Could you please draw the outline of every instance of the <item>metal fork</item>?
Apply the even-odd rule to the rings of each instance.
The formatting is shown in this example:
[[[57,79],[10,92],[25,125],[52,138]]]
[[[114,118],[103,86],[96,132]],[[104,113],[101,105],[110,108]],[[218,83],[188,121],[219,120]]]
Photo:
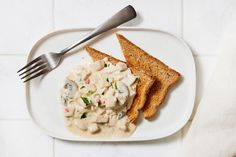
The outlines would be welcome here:
[[[52,52],[45,54],[41,55],[35,59],[30,62],[18,71],[17,72],[21,78],[21,79],[25,81],[22,82],[26,82],[39,76],[47,73],[58,67],[61,61],[63,56],[68,52],[79,45],[93,38],[94,37],[99,35],[107,31],[117,27],[122,24],[136,17],[136,13],[134,9],[131,5],[128,5],[128,6],[124,8],[114,15],[109,19],[101,25],[89,33],[84,37],[80,40],[74,44],[62,50],[58,53],[54,53]]]

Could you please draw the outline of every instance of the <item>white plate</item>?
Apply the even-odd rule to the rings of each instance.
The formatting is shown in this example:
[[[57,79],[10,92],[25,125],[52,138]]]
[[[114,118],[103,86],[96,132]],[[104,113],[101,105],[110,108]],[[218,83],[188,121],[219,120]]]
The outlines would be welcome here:
[[[132,136],[124,138],[87,138],[72,134],[65,128],[63,118],[60,101],[60,90],[63,84],[65,77],[71,69],[80,64],[85,64],[91,61],[91,58],[84,51],[81,46],[66,57],[59,67],[44,77],[38,78],[26,84],[26,96],[29,113],[36,124],[49,135],[60,139],[76,141],[136,141],[158,139],[171,135],[183,127],[186,123],[191,115],[194,104],[196,83],[195,68],[195,63],[191,51],[184,41],[171,34],[162,31],[147,29],[120,28],[105,34],[93,40],[87,44],[99,50],[106,52],[111,55],[120,59],[125,60],[121,52],[118,41],[115,36],[114,32],[119,32],[148,52],[182,74],[182,79],[169,93],[164,104],[159,108],[159,112],[155,120],[151,121],[142,120]],[[79,39],[92,29],[72,29],[54,32],[44,37],[36,43],[29,54],[28,61],[46,52],[57,52],[61,50]]]

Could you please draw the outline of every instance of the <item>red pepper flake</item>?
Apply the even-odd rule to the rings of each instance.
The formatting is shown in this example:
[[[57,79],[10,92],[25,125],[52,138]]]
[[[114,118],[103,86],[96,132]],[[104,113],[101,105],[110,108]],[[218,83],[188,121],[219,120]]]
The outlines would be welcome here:
[[[90,80],[88,78],[86,81],[85,79],[85,84],[89,84],[90,82]]]
[[[69,112],[68,108],[63,109],[67,112]]]

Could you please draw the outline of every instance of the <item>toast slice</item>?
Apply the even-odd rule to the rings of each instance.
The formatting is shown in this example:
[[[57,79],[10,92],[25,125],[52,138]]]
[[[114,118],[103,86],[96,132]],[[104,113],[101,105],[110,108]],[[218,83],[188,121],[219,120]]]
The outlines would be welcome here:
[[[143,71],[142,70],[138,70],[132,66],[129,66],[129,67],[134,75],[138,76],[139,78],[136,90],[136,94],[132,105],[127,114],[129,119],[132,123],[136,123],[137,120],[139,115],[139,111],[142,109],[145,104],[149,91],[154,82],[154,79],[148,75]],[[97,50],[90,47],[86,47],[85,49],[92,58],[94,62],[95,61],[100,60],[106,57],[107,57],[110,62],[114,64],[115,64],[118,62],[123,62],[115,58]]]
[[[149,119],[153,117],[157,112],[158,110],[158,106],[162,104],[171,86],[175,84],[180,78],[180,73],[179,73],[174,70],[170,68],[162,62],[149,54],[134,44],[123,36],[117,33],[117,37],[119,41],[122,50],[128,65],[134,66],[135,67],[139,69],[142,69],[155,79],[155,82],[152,87],[145,105],[143,109],[144,117],[145,119]]]

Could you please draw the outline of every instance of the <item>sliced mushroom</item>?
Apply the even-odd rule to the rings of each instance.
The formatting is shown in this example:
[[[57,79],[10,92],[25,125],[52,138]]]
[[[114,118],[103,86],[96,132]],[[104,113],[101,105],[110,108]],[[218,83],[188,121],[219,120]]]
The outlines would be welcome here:
[[[78,87],[76,83],[74,81],[70,80],[66,80],[64,87],[65,90],[63,95],[64,99],[66,97],[71,97],[69,98],[73,97],[78,89]]]
[[[126,112],[122,111],[120,112],[119,112],[117,116],[118,120],[123,118],[126,114]]]

